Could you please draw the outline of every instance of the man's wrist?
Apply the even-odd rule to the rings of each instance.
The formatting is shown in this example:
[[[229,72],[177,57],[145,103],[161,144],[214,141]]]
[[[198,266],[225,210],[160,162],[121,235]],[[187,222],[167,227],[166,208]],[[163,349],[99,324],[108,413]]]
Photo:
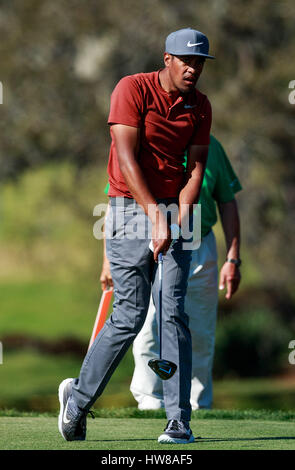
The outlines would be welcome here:
[[[164,215],[160,209],[157,203],[150,203],[149,205],[148,203],[147,214],[148,216],[151,221],[153,225],[157,224],[164,219]]]
[[[242,263],[241,259],[239,258],[228,257],[227,259],[226,257],[226,262],[232,263],[233,264],[237,267],[240,267]]]

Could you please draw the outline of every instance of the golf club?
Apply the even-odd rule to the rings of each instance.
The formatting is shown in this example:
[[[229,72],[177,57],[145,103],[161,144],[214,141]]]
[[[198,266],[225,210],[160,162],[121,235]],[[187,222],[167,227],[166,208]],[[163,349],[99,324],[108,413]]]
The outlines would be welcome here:
[[[168,360],[162,359],[162,294],[163,272],[163,256],[160,252],[158,257],[159,283],[159,359],[153,359],[149,360],[148,365],[162,380],[166,380],[171,378],[175,372],[177,368],[176,364]]]

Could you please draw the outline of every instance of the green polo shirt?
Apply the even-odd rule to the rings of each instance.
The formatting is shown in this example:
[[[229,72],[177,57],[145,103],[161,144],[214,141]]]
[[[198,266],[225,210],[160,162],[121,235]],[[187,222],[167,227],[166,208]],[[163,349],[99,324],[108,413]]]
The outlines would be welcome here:
[[[217,213],[216,202],[225,203],[234,199],[236,193],[242,189],[241,185],[222,146],[216,138],[211,135],[207,163],[200,195],[199,204],[201,204],[201,237],[205,236],[215,224],[217,221]],[[108,194],[109,184],[105,187],[105,193]]]
[[[216,202],[225,203],[234,199],[235,193],[239,192],[242,188],[240,183],[222,146],[216,138],[211,135],[207,163],[200,196],[199,202],[201,205],[201,235],[202,237],[207,234],[217,221],[217,215]]]

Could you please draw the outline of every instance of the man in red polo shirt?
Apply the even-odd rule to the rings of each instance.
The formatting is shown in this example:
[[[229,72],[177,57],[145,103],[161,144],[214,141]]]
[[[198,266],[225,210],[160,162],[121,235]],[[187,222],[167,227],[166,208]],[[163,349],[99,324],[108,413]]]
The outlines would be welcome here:
[[[172,33],[166,38],[163,69],[150,73],[142,73],[125,77],[119,82],[112,94],[110,112],[108,121],[112,139],[108,167],[109,181],[110,213],[106,219],[106,247],[114,285],[114,299],[113,312],[86,355],[78,379],[65,379],[59,386],[60,411],[59,420],[59,429],[65,440],[84,440],[86,435],[86,416],[90,408],[103,391],[112,374],[143,325],[148,309],[151,289],[155,300],[159,286],[157,260],[160,253],[164,255],[163,268],[164,272],[162,293],[163,305],[163,356],[178,365],[175,374],[168,380],[163,381],[164,398],[168,423],[164,432],[157,440],[161,443],[189,443],[195,441],[189,425],[191,414],[190,396],[191,376],[191,338],[188,326],[188,317],[184,310],[184,301],[191,257],[191,250],[185,248],[184,238],[180,237],[171,245],[170,220],[162,207],[177,207],[177,224],[184,228],[192,213],[193,205],[198,201],[207,159],[211,122],[211,107],[207,97],[195,88],[198,79],[203,69],[205,60],[213,57],[208,54],[209,42],[204,34],[189,27]],[[134,237],[134,216],[141,229]],[[185,152],[188,148],[186,172],[183,165]],[[151,241],[153,252],[149,249]]]

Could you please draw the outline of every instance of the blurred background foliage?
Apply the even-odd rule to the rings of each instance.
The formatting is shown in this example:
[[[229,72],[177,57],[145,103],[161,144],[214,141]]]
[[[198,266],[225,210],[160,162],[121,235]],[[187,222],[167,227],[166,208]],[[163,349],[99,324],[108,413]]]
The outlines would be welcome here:
[[[175,0],[127,0],[123,3],[116,0],[25,0],[0,1],[0,80],[3,84],[4,101],[0,108],[0,309],[0,338],[4,346],[4,361],[0,373],[8,385],[20,366],[23,384],[27,379],[28,397],[54,393],[59,376],[68,375],[69,361],[74,361],[73,371],[76,375],[88,341],[100,295],[99,278],[103,245],[93,237],[94,207],[107,199],[103,192],[107,179],[106,169],[110,139],[107,123],[110,95],[117,81],[124,75],[161,68],[165,37],[173,30],[190,26],[205,32],[210,40],[210,50],[217,59],[206,64],[198,86],[210,99],[213,109],[212,133],[221,141],[242,183],[243,190],[237,197],[242,223],[242,282],[240,290],[230,303],[220,296],[215,373],[216,379],[242,377],[262,377],[294,371],[288,364],[288,342],[295,337],[294,241],[295,213],[294,106],[288,101],[290,81],[295,79],[294,70],[295,40],[294,27],[295,14],[293,0],[282,0],[271,4],[266,0],[216,0],[179,2]],[[49,354],[45,346],[24,342],[23,334],[51,341],[67,337],[82,341],[76,360],[62,356],[58,373],[40,374],[40,383],[32,388],[28,385],[43,354]],[[129,352],[120,372],[114,374],[114,390],[122,380],[125,395],[133,365]],[[19,397],[9,400],[4,386],[0,405],[30,407],[25,391],[18,387]],[[221,264],[225,253],[222,231],[219,224],[216,228]],[[29,349],[23,356],[20,352],[26,343]],[[230,406],[227,401],[219,401],[217,405]],[[44,355],[44,368],[50,358]]]

